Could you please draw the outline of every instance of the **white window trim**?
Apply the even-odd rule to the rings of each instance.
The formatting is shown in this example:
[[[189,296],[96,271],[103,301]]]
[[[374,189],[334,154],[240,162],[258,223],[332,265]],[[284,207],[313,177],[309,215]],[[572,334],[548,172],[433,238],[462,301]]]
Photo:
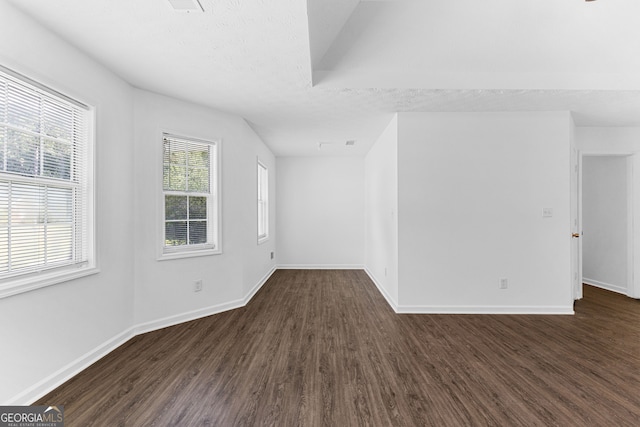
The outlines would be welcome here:
[[[0,65],[0,69],[4,72],[40,88],[53,93],[72,102],[82,105],[88,109],[87,127],[88,131],[87,140],[87,163],[86,167],[87,173],[87,241],[88,261],[81,265],[68,266],[6,278],[0,282],[0,299],[58,284],[99,273],[100,269],[97,264],[97,241],[95,228],[96,220],[96,199],[95,195],[96,181],[95,153],[96,149],[96,108],[83,101],[76,93],[70,94],[66,91],[59,90],[56,84],[49,81],[41,75],[37,79],[29,77],[25,74],[14,70],[20,67],[10,69]]]
[[[222,140],[218,138],[211,138],[195,136],[189,133],[178,130],[163,129],[158,130],[157,134],[158,148],[156,160],[158,197],[156,202],[157,246],[156,260],[161,261],[206,256],[223,254],[222,243],[221,194],[221,164]],[[212,249],[206,245],[194,245],[176,248],[171,251],[166,251],[164,243],[165,224],[163,178],[163,139],[166,134],[194,141],[209,144],[215,147],[216,152],[211,167],[215,169],[211,172],[212,181],[211,190],[212,194],[211,209],[211,216],[208,223],[214,226],[214,238],[215,244]]]
[[[257,235],[257,241],[258,245],[259,245],[268,241],[270,237],[270,233],[269,220],[270,217],[269,212],[269,169],[265,163],[261,162],[258,157],[257,161],[256,172],[257,172],[256,183],[257,193],[256,197],[257,213],[257,222],[256,220],[257,230],[261,229],[260,228],[260,206],[259,197],[261,189],[260,188],[260,167],[264,168],[266,172],[267,179],[265,203],[266,205],[266,234],[261,236],[258,230]]]
[[[0,287],[0,299],[30,291],[57,284],[87,276],[99,273],[100,271],[96,266],[87,266],[85,267],[70,268],[60,271],[48,272],[45,274],[39,274],[33,277],[20,277],[11,281],[7,284]]]

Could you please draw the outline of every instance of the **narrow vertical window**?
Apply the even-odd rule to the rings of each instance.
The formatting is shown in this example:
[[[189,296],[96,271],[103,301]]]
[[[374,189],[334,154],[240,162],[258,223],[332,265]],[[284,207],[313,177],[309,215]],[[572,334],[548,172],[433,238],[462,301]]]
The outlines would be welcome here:
[[[0,289],[2,294],[10,288],[13,280],[21,278],[21,287],[27,279],[35,282],[44,278],[53,284],[52,278],[94,267],[92,217],[92,139],[89,131],[92,114],[88,107],[25,77],[0,67]]]
[[[268,170],[265,165],[258,161],[257,168],[257,197],[258,237],[258,243],[260,243],[267,240],[269,236],[269,218],[268,211],[269,213],[268,198]]]
[[[217,143],[198,140],[166,134],[163,135],[163,254],[203,251],[219,250],[218,239],[217,160]]]

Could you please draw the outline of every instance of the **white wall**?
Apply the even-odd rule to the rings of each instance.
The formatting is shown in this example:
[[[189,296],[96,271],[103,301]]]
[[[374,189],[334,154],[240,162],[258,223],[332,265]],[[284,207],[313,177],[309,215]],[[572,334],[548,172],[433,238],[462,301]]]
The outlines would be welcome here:
[[[133,199],[132,120],[133,98],[129,85],[4,2],[0,2],[0,63],[95,107],[97,120],[96,133],[97,254],[100,270],[98,274],[0,300],[0,402],[27,403],[47,388],[65,378],[83,358],[113,339],[117,342],[133,322]]]
[[[584,156],[582,170],[583,251],[583,282],[627,294],[627,248],[628,240],[627,165],[628,159],[623,156]]]
[[[278,192],[277,196],[278,264],[284,267],[347,268],[354,267],[361,268],[364,264],[364,221],[365,217],[364,190],[364,159],[345,157],[278,157],[277,162]]]
[[[615,128],[607,127],[576,127],[575,131],[576,145],[579,150],[591,153],[631,153],[640,151],[640,127],[619,127]]]
[[[275,206],[271,204],[271,238],[263,244],[257,245],[257,157],[269,168],[271,178],[275,176],[275,158],[243,119],[200,106],[136,89],[135,94],[135,263],[135,282],[136,286],[135,321],[144,330],[241,305],[246,297],[275,265],[275,260],[270,260],[270,252],[275,250]],[[158,208],[161,199],[161,134],[163,130],[177,134],[208,140],[221,140],[222,255],[157,261],[159,240],[157,222],[162,218]],[[203,291],[196,293],[192,290],[194,280],[203,280]],[[270,179],[270,193],[275,194],[275,180]]]
[[[564,112],[550,113],[400,113],[398,123],[399,296],[400,311],[431,312],[527,312],[572,313],[573,299],[570,278],[570,115]],[[542,218],[543,207],[553,208],[553,218]],[[508,278],[508,289],[499,289],[499,278]]]
[[[398,215],[398,120],[396,114],[368,153],[365,159],[365,183],[366,227],[365,266],[367,271],[388,301],[392,307],[397,308],[398,302]]]

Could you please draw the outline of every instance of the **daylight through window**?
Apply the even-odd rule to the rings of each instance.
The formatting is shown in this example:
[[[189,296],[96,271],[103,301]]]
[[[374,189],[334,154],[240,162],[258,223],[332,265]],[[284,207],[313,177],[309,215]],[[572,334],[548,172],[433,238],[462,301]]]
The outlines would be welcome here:
[[[90,111],[87,107],[31,81],[0,69],[0,279],[72,266],[86,266],[91,255],[89,221],[90,186],[89,178],[90,160],[88,155]]]
[[[257,200],[258,208],[258,243],[267,240],[269,236],[269,229],[268,224],[269,220],[268,215],[268,168],[259,161],[257,170],[258,180],[257,190],[258,194]]]
[[[217,203],[215,199],[216,177],[214,171],[216,164],[216,143],[201,141],[164,134],[163,139],[163,177],[164,209],[164,253],[196,250],[215,249],[217,245],[216,219],[217,215]]]

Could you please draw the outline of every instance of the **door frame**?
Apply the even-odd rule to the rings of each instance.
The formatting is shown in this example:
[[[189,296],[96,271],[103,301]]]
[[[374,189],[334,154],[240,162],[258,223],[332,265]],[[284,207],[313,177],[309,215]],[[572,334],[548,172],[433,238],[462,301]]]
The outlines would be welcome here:
[[[627,162],[627,278],[627,290],[626,295],[632,298],[640,298],[640,287],[635,282],[636,272],[640,272],[640,226],[633,226],[640,223],[640,197],[634,197],[635,190],[640,191],[640,153],[625,151],[608,151],[600,150],[596,151],[578,150],[578,173],[577,200],[579,232],[582,236],[583,203],[583,157],[625,157]],[[582,241],[578,245],[578,262],[580,275],[582,275]],[[582,299],[582,285],[575,293],[574,299]],[[579,281],[582,282],[582,276]]]

